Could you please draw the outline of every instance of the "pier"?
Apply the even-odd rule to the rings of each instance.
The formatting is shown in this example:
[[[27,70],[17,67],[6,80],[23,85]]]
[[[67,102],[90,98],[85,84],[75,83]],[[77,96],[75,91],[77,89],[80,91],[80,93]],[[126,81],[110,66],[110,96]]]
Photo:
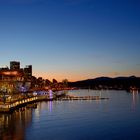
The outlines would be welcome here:
[[[73,96],[67,95],[64,97],[58,98],[57,100],[65,101],[76,100],[99,100],[110,99],[108,98],[107,98],[103,97],[105,98],[98,96]]]
[[[14,101],[15,102],[6,102],[5,104],[1,102],[0,103],[0,113],[9,113],[13,111],[17,108],[19,108],[27,105],[28,104],[35,102],[38,100],[38,97],[30,97],[32,98],[28,98]]]
[[[62,94],[62,95],[57,96],[57,95],[52,98],[49,97],[49,95],[43,95],[39,96],[31,97],[24,99],[16,100],[12,102],[6,102],[5,104],[1,102],[0,103],[0,113],[9,113],[14,111],[15,109],[26,106],[28,107],[28,104],[30,107],[30,104],[42,101],[64,101],[79,100],[103,100],[108,99],[110,98],[105,98],[98,96],[75,96]]]
[[[41,96],[39,96],[31,97],[23,99],[18,99],[11,102],[5,102],[7,103],[0,102],[0,113],[9,113],[13,111],[18,108],[26,106],[30,104],[35,103],[41,101],[50,101],[49,96],[45,95]]]

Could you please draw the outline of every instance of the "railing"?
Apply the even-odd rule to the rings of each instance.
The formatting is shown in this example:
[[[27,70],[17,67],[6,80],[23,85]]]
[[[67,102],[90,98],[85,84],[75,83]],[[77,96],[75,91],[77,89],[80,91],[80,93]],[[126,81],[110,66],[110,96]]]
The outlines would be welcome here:
[[[0,109],[2,108],[6,108],[4,109],[9,108],[13,108],[23,104],[35,101],[39,98],[37,97],[33,97],[29,98],[20,100],[18,100],[14,102],[3,104],[0,105]]]

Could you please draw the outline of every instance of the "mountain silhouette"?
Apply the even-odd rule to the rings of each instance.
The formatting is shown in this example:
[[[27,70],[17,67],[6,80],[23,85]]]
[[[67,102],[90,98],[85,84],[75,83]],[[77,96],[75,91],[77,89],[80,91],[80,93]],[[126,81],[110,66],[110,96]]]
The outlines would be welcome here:
[[[124,76],[120,77],[116,77],[114,78],[106,77],[100,77],[92,79],[90,79],[79,81],[73,82],[69,82],[69,86],[72,87],[83,88],[100,89],[126,89],[126,90],[132,88],[132,87],[134,88],[138,88],[139,90],[140,86],[140,77],[133,76],[127,77],[123,77]]]

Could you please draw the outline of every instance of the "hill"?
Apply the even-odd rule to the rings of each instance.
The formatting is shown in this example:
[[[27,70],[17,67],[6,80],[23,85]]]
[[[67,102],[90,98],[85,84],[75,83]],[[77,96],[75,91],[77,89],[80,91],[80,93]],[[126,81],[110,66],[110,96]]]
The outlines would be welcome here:
[[[90,79],[79,81],[73,82],[69,82],[69,86],[72,87],[83,88],[88,89],[86,88],[95,89],[116,89],[118,90],[123,89],[127,89],[125,90],[132,88],[136,88],[140,89],[140,77],[131,76],[129,77],[117,77],[113,78],[107,77],[99,77],[94,79]]]

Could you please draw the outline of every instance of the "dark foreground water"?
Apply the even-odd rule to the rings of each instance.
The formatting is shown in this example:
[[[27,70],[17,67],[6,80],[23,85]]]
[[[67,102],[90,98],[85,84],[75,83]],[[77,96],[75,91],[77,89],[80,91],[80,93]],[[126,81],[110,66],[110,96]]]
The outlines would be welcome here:
[[[106,91],[79,90],[75,91],[70,91],[69,94],[74,94],[78,96],[85,95],[99,95],[103,97],[109,97],[109,100],[91,101],[64,101],[44,102],[38,103],[37,109],[28,109],[24,108],[16,111],[12,114],[0,114],[0,140],[130,140],[140,140],[140,94],[136,93],[128,93],[124,91]]]

